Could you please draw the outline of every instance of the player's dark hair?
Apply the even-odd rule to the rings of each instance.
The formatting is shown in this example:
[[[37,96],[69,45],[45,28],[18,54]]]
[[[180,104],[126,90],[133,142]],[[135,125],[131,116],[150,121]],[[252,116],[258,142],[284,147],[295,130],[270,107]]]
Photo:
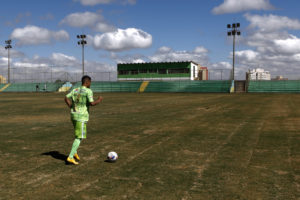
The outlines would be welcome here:
[[[84,76],[83,76],[81,80],[82,81],[82,85],[83,84],[88,81],[91,81],[91,77],[86,75]]]

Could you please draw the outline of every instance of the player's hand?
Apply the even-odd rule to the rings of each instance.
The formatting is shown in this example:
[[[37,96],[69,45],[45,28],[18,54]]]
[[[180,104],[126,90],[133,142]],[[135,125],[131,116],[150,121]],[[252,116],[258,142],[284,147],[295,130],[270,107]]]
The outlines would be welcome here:
[[[100,103],[103,99],[103,97],[101,96],[99,96],[96,101],[98,101]]]
[[[98,97],[95,101],[90,103],[91,106],[94,106],[100,103],[103,99],[103,97],[99,96],[101,97]]]

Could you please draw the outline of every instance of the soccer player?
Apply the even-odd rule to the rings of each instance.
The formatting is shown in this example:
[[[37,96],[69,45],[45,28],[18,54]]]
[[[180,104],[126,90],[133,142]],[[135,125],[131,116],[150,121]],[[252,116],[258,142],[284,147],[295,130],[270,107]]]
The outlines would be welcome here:
[[[86,130],[86,125],[89,119],[89,106],[94,106],[98,104],[102,101],[103,97],[98,97],[98,99],[94,101],[93,97],[93,93],[91,89],[90,88],[91,82],[91,78],[88,76],[83,76],[82,79],[82,86],[78,88],[73,89],[70,93],[66,95],[65,100],[65,101],[67,105],[71,110],[71,119],[74,127],[75,135],[75,139],[73,143],[71,151],[67,159],[67,162],[71,164],[78,165],[78,160],[79,162],[80,158],[77,153],[77,150],[82,140],[86,138],[87,131]]]

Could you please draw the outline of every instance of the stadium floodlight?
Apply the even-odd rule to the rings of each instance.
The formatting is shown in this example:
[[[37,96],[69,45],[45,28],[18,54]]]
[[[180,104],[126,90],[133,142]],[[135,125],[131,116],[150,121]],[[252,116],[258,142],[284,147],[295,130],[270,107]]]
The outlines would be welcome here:
[[[12,44],[12,40],[6,40],[5,43],[6,44],[5,49],[9,50],[8,51],[8,77],[7,75],[8,79],[8,83],[10,83],[10,50],[12,47],[11,42]]]
[[[232,29],[227,32],[228,37],[229,36],[233,36],[233,62],[232,66],[233,64],[232,71],[232,80],[236,79],[235,78],[235,72],[234,74],[235,68],[235,39],[236,35],[239,36],[241,35],[241,33],[239,29],[237,28],[240,28],[240,23],[233,23],[232,25],[228,24],[227,23],[227,28],[230,29]]]
[[[84,45],[88,44],[87,43],[86,39],[85,41],[86,35],[82,34],[83,35],[77,35],[77,38],[80,39],[77,43],[82,46],[82,75],[83,77],[85,73],[84,68]]]

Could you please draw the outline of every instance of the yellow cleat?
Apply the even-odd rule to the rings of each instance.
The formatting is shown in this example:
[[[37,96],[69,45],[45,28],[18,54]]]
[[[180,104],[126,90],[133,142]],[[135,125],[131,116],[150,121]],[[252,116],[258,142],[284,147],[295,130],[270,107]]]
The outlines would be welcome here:
[[[79,163],[74,160],[76,159],[72,158],[69,158],[68,156],[67,161],[67,162],[71,164],[78,165]]]
[[[74,158],[79,161],[80,161],[80,158],[77,153],[75,155],[74,153]]]

